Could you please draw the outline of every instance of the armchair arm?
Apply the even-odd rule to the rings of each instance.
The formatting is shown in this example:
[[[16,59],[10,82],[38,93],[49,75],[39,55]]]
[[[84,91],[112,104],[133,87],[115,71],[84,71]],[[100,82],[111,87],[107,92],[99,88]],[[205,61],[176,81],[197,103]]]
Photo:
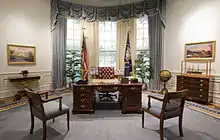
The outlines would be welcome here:
[[[47,100],[48,98],[49,91],[41,91],[43,92],[38,92],[39,95],[45,95]]]
[[[148,95],[149,100],[151,98],[152,98],[159,101],[164,101],[164,99],[163,98],[155,97],[157,96]]]
[[[161,101],[163,101],[163,99],[155,96],[149,95],[148,96],[148,109],[152,108],[151,107],[151,98]]]
[[[43,100],[43,104],[44,103],[52,101],[60,99],[59,100],[59,109],[61,112],[62,108],[62,96],[58,96],[58,97],[51,98],[49,99]]]
[[[61,100],[62,98],[62,96],[56,96],[58,97],[54,97],[49,99],[43,100],[43,103],[50,102],[50,101],[59,100],[57,99]]]

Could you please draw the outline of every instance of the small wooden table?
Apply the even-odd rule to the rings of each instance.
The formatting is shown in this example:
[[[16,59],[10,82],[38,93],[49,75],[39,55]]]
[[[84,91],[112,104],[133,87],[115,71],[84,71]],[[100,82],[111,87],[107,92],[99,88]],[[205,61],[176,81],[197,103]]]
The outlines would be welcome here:
[[[103,92],[103,91],[114,92],[119,91],[119,92],[121,95],[120,103],[121,105],[121,112],[124,113],[139,113],[141,112],[141,108],[142,88],[142,84],[138,83],[128,84],[108,84],[104,83],[106,84],[73,84],[73,111],[72,109],[73,114],[82,113],[94,113],[95,110],[93,104],[93,96],[96,91]]]
[[[33,76],[35,75],[31,76],[31,75],[29,76],[20,76],[8,77],[8,80],[13,83],[17,83],[21,86],[23,87],[21,88],[27,88],[35,81],[39,80],[40,78],[40,76]],[[20,99],[22,95],[20,94],[18,94],[22,92],[23,93],[25,92],[23,91],[18,91],[18,93],[17,95],[15,95],[17,101],[18,100]]]

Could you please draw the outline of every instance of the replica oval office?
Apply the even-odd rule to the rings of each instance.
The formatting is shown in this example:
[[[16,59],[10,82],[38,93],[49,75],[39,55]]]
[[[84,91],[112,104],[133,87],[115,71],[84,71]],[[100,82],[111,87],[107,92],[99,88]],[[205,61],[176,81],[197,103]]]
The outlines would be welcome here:
[[[220,1],[216,0],[18,0],[0,0],[0,140],[220,140],[220,54],[219,44],[220,40],[219,27],[220,19]]]

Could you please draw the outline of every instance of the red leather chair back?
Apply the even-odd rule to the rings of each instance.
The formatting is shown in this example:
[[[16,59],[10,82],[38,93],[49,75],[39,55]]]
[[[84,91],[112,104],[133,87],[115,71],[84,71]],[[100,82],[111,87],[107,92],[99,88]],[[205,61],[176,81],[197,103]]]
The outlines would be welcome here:
[[[114,67],[98,67],[98,75],[99,79],[114,79]]]

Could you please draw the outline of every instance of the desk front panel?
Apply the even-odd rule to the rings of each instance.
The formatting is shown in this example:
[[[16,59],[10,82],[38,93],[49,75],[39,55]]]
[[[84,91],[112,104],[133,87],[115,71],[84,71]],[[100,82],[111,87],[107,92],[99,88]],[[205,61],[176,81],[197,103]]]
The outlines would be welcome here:
[[[122,113],[124,113],[135,112],[140,113],[141,107],[142,90],[142,85],[138,84],[136,85],[125,85],[121,87],[122,99]]]
[[[73,108],[72,112],[75,114],[80,113],[92,113],[94,112],[93,105],[93,90],[92,86],[82,85],[76,85],[78,86],[73,86]]]
[[[109,92],[114,92],[119,91],[121,95],[120,104],[122,105],[121,107],[122,113],[137,112],[139,113],[141,108],[141,101],[142,85],[140,84],[134,84],[136,85],[130,84],[108,84],[110,85],[104,84],[98,84],[100,85],[94,84],[96,85],[73,85],[73,113],[90,113],[94,112],[93,103],[93,96],[95,91],[104,92],[108,91]]]

